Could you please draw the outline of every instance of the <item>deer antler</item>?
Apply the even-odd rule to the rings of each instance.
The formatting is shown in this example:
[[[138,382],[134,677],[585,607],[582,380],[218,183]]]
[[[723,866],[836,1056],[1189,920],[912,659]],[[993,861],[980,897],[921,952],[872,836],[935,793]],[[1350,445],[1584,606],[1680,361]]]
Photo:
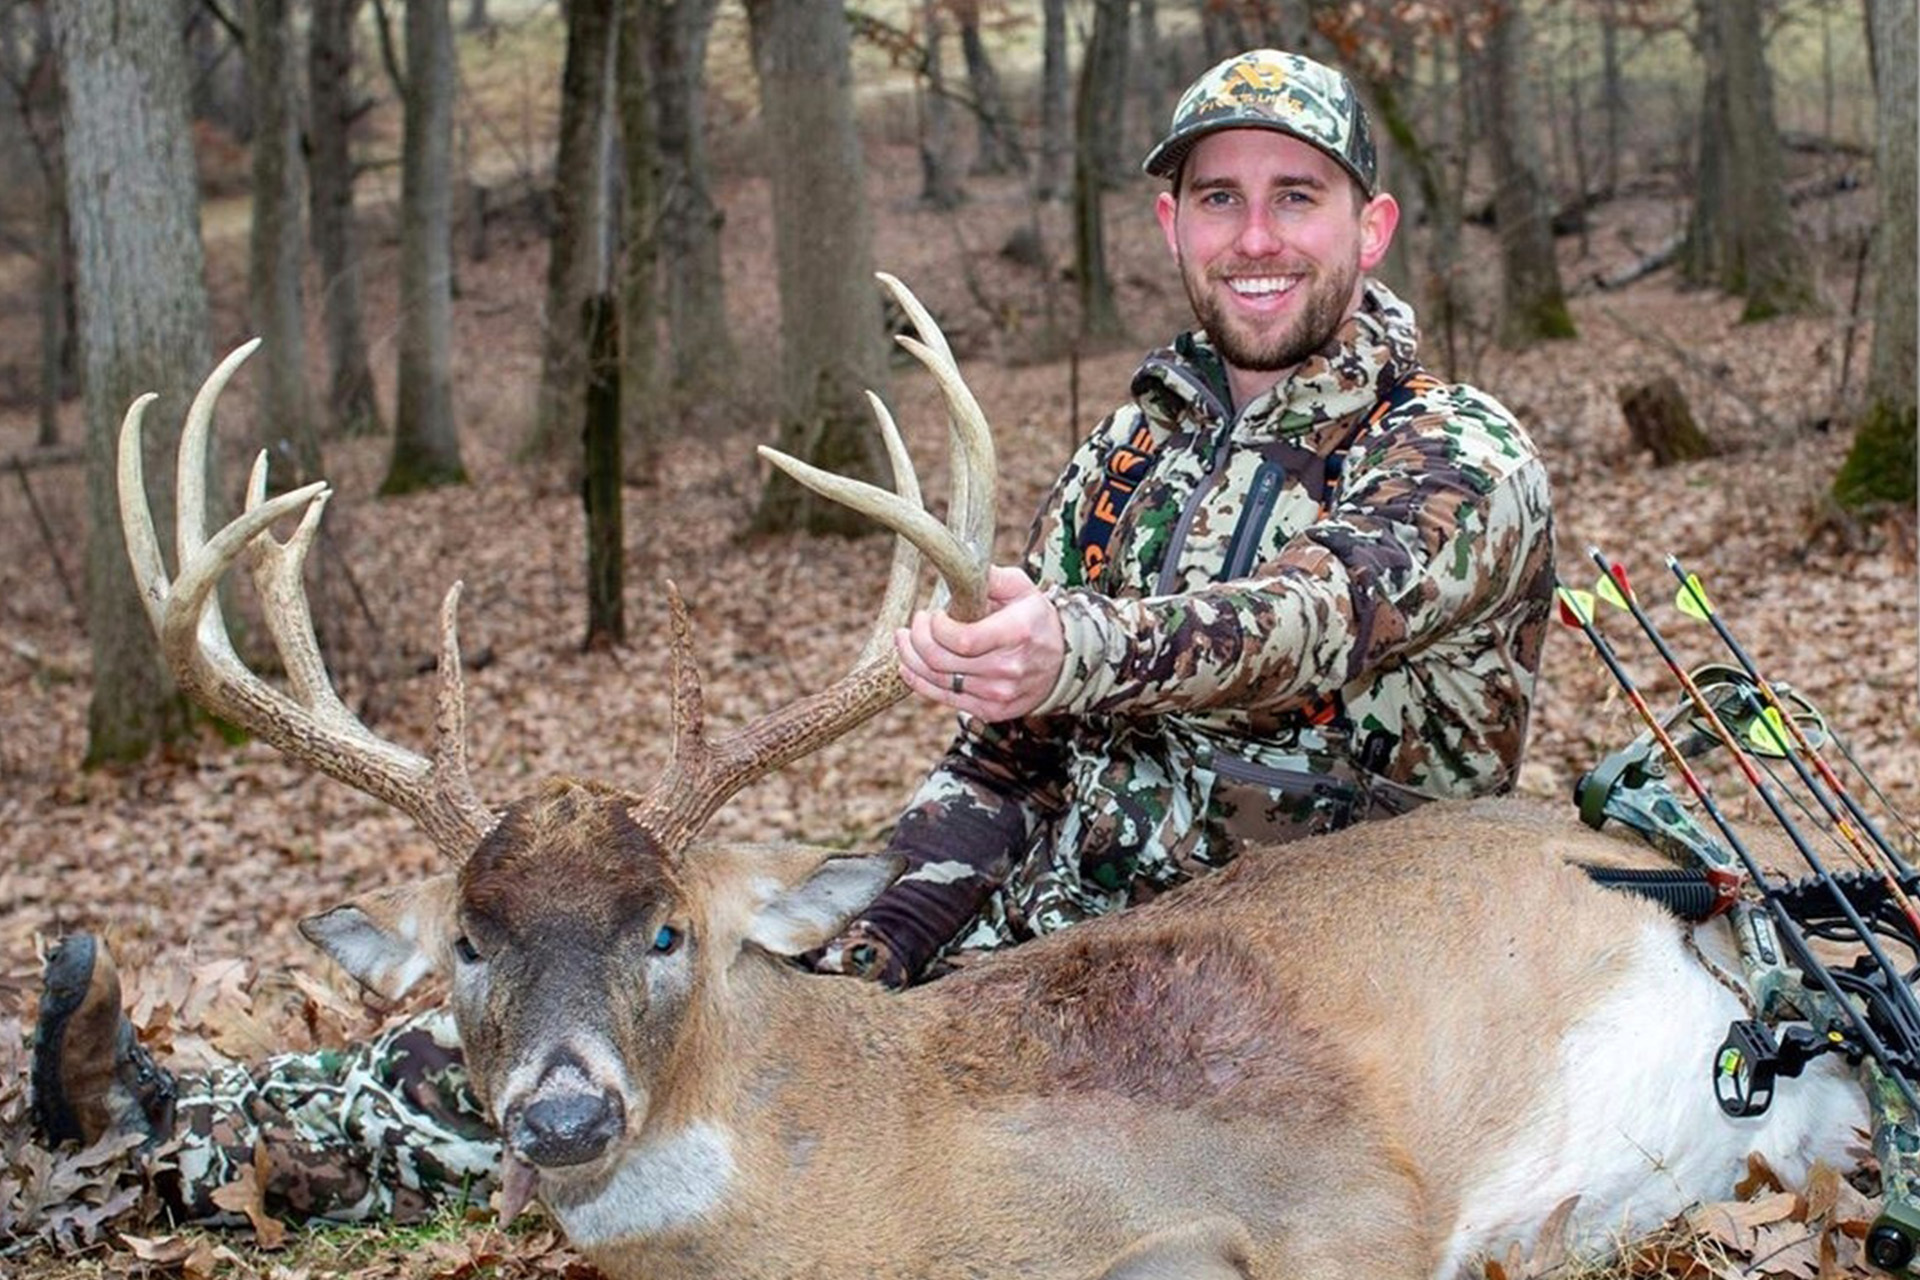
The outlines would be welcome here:
[[[254,462],[243,513],[209,539],[206,535],[206,458],[215,404],[231,376],[259,345],[257,338],[236,349],[209,375],[187,412],[176,459],[176,580],[168,581],[144,485],[140,424],[154,395],[141,396],[126,411],[119,442],[118,481],[123,532],[137,585],[168,667],[179,684],[200,706],[268,742],[287,755],[408,813],[446,855],[463,859],[496,820],[473,791],[467,772],[464,701],[455,617],[461,586],[455,582],[443,602],[434,752],[425,758],[375,735],[342,703],[334,690],[317,645],[301,574],[331,490],[322,480],[267,500],[265,451]],[[263,604],[266,624],[287,673],[291,694],[273,687],[245,666],[231,645],[216,590],[229,568],[244,554]],[[275,540],[269,526],[298,511],[302,519],[285,543]]]
[[[952,493],[945,525],[924,511],[916,475],[890,411],[874,393],[867,394],[890,455],[895,481],[894,491],[831,474],[765,446],[758,452],[802,485],[873,518],[899,535],[892,573],[867,645],[852,667],[831,685],[712,740],[706,736],[699,677],[685,607],[670,583],[674,736],[672,757],[662,777],[630,806],[633,818],[669,851],[684,849],[705,822],[726,800],[754,781],[841,736],[908,694],[899,674],[891,635],[911,616],[921,551],[934,563],[952,596],[951,613],[966,620],[984,615],[995,511],[996,468],[990,425],[962,377],[937,323],[904,284],[887,274],[878,277],[911,319],[920,337],[895,339],[936,377],[948,405]]]

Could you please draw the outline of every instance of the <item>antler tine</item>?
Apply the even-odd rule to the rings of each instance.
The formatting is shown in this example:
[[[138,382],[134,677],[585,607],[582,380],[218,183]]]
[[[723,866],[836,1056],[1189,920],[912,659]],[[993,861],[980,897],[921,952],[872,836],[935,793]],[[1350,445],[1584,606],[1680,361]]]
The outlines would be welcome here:
[[[878,273],[878,278],[912,321],[919,340],[898,334],[895,341],[933,373],[945,397],[949,412],[950,472],[949,526],[972,560],[984,566],[990,563],[997,489],[997,468],[991,431],[983,411],[965,383],[949,345],[933,316],[903,282],[888,273]],[[960,584],[943,575],[943,585],[951,585],[961,617],[979,617],[984,611],[984,578],[980,581],[981,597],[977,608],[971,600],[960,605]]]
[[[463,698],[453,615],[459,592],[457,583],[443,607],[441,677],[432,760],[378,737],[345,707],[333,689],[314,635],[301,575],[330,491],[322,480],[268,500],[265,454],[255,462],[242,515],[207,538],[204,470],[213,414],[221,389],[258,344],[256,339],[233,352],[201,386],[182,430],[176,462],[178,578],[168,583],[144,487],[140,427],[150,396],[135,401],[123,423],[119,457],[120,508],[130,562],[167,665],[183,689],[205,709],[259,736],[286,754],[406,812],[449,856],[464,857],[495,820],[474,794],[466,771]],[[292,696],[261,680],[235,654],[216,601],[219,582],[239,558],[247,556],[272,638],[286,668]],[[274,539],[270,526],[297,511],[301,521],[285,544]]]
[[[919,548],[933,561],[953,599],[951,613],[966,620],[981,617],[986,612],[986,573],[990,561],[998,471],[989,423],[961,375],[938,325],[911,291],[895,278],[881,272],[880,278],[912,318],[923,339],[900,336],[895,339],[934,375],[948,404],[952,498],[944,525],[925,511],[916,484],[910,494],[898,485],[903,451],[896,453],[897,428],[883,401],[869,391],[868,398],[895,460],[897,492],[825,471],[763,445],[759,454],[807,488],[873,518]]]
[[[989,425],[964,383],[937,324],[903,284],[881,276],[920,329],[921,340],[901,340],[940,380],[948,405],[956,493],[945,525],[925,512],[916,475],[890,411],[876,395],[868,395],[895,471],[895,491],[832,474],[766,447],[759,453],[804,486],[867,515],[899,534],[888,588],[868,643],[853,667],[833,684],[711,741],[704,734],[701,698],[684,606],[669,586],[673,631],[674,754],[662,777],[645,794],[632,798],[631,814],[668,852],[681,852],[718,807],[751,782],[842,735],[905,696],[891,635],[911,614],[920,551],[932,560],[953,591],[955,615],[975,618],[984,614],[994,506],[994,459]]]

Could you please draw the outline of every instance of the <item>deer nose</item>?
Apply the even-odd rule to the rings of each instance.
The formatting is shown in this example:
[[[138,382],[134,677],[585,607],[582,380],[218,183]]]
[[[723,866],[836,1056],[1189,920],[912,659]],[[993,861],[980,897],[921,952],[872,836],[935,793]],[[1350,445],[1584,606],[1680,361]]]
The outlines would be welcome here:
[[[522,1109],[509,1126],[510,1143],[517,1154],[536,1167],[566,1167],[598,1159],[624,1127],[624,1108],[618,1096],[609,1092],[568,1091],[535,1098]]]

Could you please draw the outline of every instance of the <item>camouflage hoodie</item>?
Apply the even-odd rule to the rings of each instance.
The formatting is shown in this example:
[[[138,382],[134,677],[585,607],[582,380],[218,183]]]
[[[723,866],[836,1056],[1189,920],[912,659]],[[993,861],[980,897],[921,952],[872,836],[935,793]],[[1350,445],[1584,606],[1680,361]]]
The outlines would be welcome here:
[[[1522,751],[1552,584],[1548,481],[1532,443],[1507,411],[1484,392],[1419,376],[1413,312],[1381,284],[1368,283],[1362,306],[1327,349],[1235,413],[1222,366],[1201,333],[1147,357],[1133,379],[1132,400],[1107,417],[1075,453],[1036,517],[1024,564],[1060,608],[1067,662],[1047,700],[1026,720],[993,726],[968,719],[903,816],[889,847],[908,856],[908,873],[872,906],[851,936],[878,941],[889,981],[907,980],[948,944],[989,945],[1050,930],[1122,905],[1231,858],[1246,841],[1294,838],[1439,797],[1497,792],[1512,786]]]

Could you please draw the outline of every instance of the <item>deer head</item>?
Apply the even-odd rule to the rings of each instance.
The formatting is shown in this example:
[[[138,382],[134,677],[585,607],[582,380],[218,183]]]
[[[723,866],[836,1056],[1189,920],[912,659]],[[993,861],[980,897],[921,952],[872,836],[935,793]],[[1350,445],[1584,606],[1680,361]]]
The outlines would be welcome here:
[[[827,474],[766,448],[760,451],[802,483],[872,515],[899,535],[893,570],[868,643],[849,671],[823,689],[722,735],[708,734],[687,611],[669,583],[673,741],[670,763],[645,791],[561,778],[498,811],[481,802],[468,777],[455,583],[443,601],[434,748],[424,757],[377,736],[338,699],[320,655],[300,577],[330,491],[323,480],[268,500],[265,455],[255,462],[242,515],[206,537],[205,456],[217,397],[258,341],[239,348],[211,374],[190,408],[178,450],[177,576],[167,578],[141,476],[140,425],[151,396],[130,407],[121,431],[119,484],[124,533],[138,584],[169,669],[196,702],[296,758],[409,814],[454,866],[424,882],[376,892],[302,923],[303,931],[368,988],[394,998],[431,972],[447,973],[472,1081],[509,1145],[508,1212],[528,1193],[528,1169],[594,1171],[647,1120],[722,988],[828,941],[898,873],[894,861],[791,846],[695,845],[702,824],[742,787],[852,729],[903,697],[891,636],[913,608],[921,553],[934,561],[961,617],[980,614],[993,524],[994,463],[990,430],[932,317],[897,279],[880,277],[921,335],[898,340],[938,378],[949,408],[954,484],[945,525],[924,512],[912,465],[886,406],[869,396],[896,470],[894,493]],[[246,561],[288,678],[282,690],[246,668],[229,641],[215,588],[231,566]],[[297,526],[283,543],[271,527],[297,515]]]

